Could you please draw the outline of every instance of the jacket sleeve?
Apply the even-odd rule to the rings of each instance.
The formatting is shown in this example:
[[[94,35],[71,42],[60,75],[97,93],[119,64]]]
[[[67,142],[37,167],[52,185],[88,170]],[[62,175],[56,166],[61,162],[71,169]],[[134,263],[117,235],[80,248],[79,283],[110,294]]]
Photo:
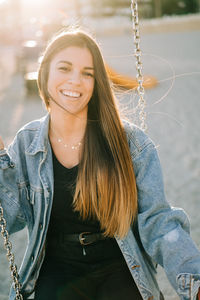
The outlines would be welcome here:
[[[143,144],[138,142],[137,151],[132,151],[132,155],[138,193],[138,228],[141,241],[146,252],[159,264],[163,267],[170,282],[182,299],[195,300],[200,286],[200,253],[195,244],[190,237],[189,232],[189,221],[183,209],[171,207],[165,198],[161,167],[156,148],[150,139],[143,136]],[[132,146],[132,150],[137,147]]]
[[[10,234],[20,230],[24,228],[26,223],[25,224],[25,219],[20,206],[19,194],[18,190],[17,179],[17,154],[14,149],[13,145],[9,146],[9,151],[5,150],[0,150],[0,202],[3,208],[3,212],[6,223],[6,228]],[[11,157],[12,154],[12,159]]]

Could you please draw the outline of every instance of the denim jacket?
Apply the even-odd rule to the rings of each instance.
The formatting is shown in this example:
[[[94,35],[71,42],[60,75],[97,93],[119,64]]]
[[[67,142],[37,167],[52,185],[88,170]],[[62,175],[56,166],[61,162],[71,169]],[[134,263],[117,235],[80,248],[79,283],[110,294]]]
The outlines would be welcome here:
[[[182,209],[170,207],[165,198],[160,164],[155,146],[147,135],[137,127],[125,121],[124,126],[126,132],[135,173],[138,193],[138,212],[136,224],[131,227],[126,237],[120,240],[116,237],[117,242],[126,261],[132,275],[144,300],[160,300],[160,293],[156,278],[156,265],[160,264],[164,269],[170,282],[182,300],[195,300],[200,284],[200,253],[189,235],[189,223],[186,215]],[[0,201],[4,209],[4,213],[7,223],[7,229],[10,234],[20,230],[26,226],[28,230],[28,242],[24,257],[19,272],[23,295],[27,296],[32,294],[45,254],[45,239],[48,227],[53,199],[54,180],[53,176],[52,153],[48,137],[49,115],[43,118],[32,122],[24,126],[17,134],[13,142],[8,149],[0,151]],[[9,299],[14,300],[16,295],[12,287]]]

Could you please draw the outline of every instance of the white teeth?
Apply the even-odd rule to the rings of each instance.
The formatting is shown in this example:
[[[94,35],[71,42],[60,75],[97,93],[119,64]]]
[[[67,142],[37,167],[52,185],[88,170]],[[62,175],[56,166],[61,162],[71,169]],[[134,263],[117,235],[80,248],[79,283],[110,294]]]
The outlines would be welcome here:
[[[81,96],[81,94],[77,92],[74,92],[65,90],[61,90],[61,92],[63,95],[72,97],[77,98]]]

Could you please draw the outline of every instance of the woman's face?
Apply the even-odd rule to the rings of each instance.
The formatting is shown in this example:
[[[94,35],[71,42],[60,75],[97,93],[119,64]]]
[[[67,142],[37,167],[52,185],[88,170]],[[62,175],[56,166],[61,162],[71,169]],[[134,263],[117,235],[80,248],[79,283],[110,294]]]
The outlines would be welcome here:
[[[63,50],[62,50],[55,55],[50,63],[49,72],[48,83],[48,91],[52,98],[68,111],[74,114],[78,114],[79,115],[84,112],[87,112],[89,102],[93,93],[94,85],[94,69],[93,60],[92,56],[90,52],[87,48],[82,48],[75,46],[71,46]],[[57,109],[55,104],[50,100],[50,110]]]

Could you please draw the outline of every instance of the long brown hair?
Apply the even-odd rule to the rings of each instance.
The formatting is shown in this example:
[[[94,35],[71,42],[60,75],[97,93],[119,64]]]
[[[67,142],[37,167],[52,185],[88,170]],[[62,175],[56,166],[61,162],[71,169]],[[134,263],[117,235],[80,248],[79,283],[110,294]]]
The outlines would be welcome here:
[[[41,97],[48,108],[49,94],[47,88],[49,69],[50,63],[55,54],[70,46],[87,47],[91,53],[93,58],[95,79],[94,91],[88,106],[88,117],[83,148],[83,153],[80,162],[73,203],[74,205],[74,210],[79,211],[83,219],[92,218],[99,220],[101,228],[105,235],[112,237],[116,235],[121,238],[126,235],[133,221],[137,211],[137,193],[132,161],[126,136],[118,111],[116,104],[115,97],[110,85],[109,79],[106,72],[105,65],[99,47],[93,38],[88,34],[80,30],[61,32],[48,46],[41,62],[38,74],[38,85]]]

